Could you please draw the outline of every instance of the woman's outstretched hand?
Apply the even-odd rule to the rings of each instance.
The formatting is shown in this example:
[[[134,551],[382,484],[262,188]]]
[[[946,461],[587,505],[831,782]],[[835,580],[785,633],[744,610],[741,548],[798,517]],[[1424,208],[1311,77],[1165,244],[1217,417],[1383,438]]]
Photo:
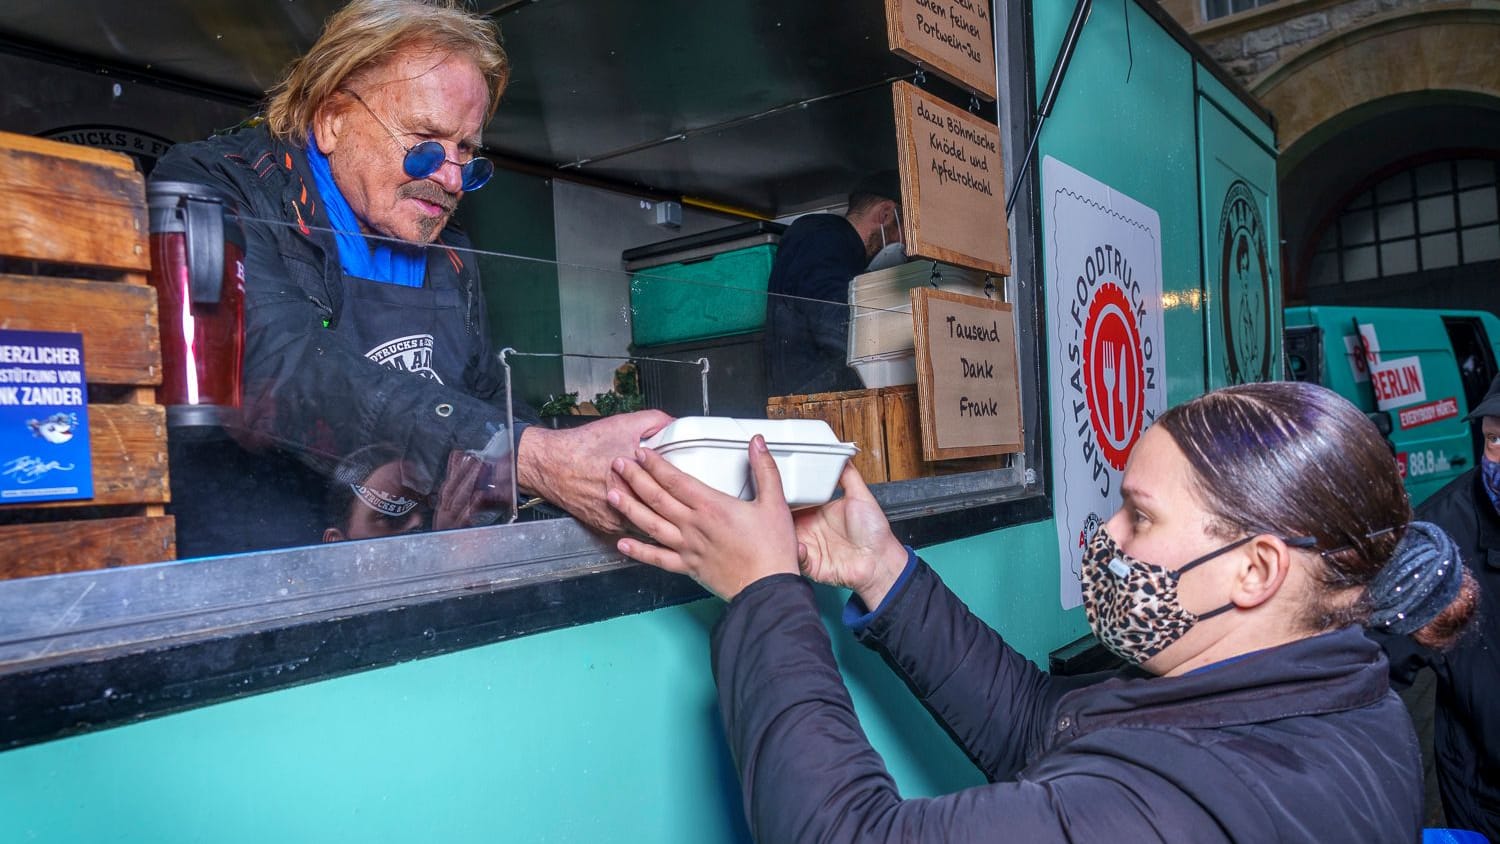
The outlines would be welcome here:
[[[744,587],[768,575],[798,572],[798,544],[777,467],[761,436],[754,436],[749,446],[749,460],[758,496],[752,501],[744,501],[716,491],[674,467],[651,449],[638,449],[635,460],[613,460],[607,501],[652,541],[648,542],[629,537],[618,540],[617,547],[625,555],[666,570],[687,575],[724,600],[732,600]]]
[[[852,589],[870,609],[877,607],[905,568],[908,553],[891,531],[883,512],[852,463],[845,466],[840,479],[843,497],[817,508],[793,513],[799,548],[801,569],[808,578],[821,583]]]

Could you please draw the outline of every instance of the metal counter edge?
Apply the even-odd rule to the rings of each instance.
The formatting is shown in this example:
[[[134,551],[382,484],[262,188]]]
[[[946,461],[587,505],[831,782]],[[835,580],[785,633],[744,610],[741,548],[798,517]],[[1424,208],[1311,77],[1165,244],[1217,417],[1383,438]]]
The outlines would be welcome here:
[[[690,580],[620,558],[610,541],[567,519],[554,520],[0,582],[0,751],[45,742],[255,694],[548,631],[705,599],[706,593]],[[893,508],[893,527],[902,541],[919,546],[954,540],[1051,516],[1048,497],[1017,490],[984,503],[941,513],[927,508]]]

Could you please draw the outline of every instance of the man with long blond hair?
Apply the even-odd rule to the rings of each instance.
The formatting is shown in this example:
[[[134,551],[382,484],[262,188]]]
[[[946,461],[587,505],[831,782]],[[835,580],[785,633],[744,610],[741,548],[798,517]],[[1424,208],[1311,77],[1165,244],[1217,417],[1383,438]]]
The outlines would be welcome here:
[[[160,161],[152,179],[206,184],[219,190],[237,207],[246,236],[244,394],[235,439],[284,456],[326,478],[343,457],[372,443],[397,443],[409,468],[404,484],[452,512],[464,501],[476,501],[474,523],[483,523],[497,493],[508,490],[512,452],[519,489],[559,504],[596,528],[615,531],[620,523],[603,501],[608,462],[663,425],[668,417],[654,410],[611,418],[570,432],[506,424],[504,381],[487,329],[484,297],[468,238],[448,223],[463,194],[484,187],[495,168],[481,153],[481,132],[496,110],[511,70],[493,20],[467,12],[456,0],[355,0],[329,18],[319,39],[270,92],[263,121],[226,135],[175,147]]]

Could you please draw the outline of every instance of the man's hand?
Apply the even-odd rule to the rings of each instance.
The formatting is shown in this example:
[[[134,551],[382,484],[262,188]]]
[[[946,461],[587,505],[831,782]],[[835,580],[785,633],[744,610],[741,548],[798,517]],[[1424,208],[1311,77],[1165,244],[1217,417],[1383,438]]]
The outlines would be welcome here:
[[[642,439],[656,433],[673,420],[671,416],[656,410],[611,416],[575,429],[552,430],[533,425],[525,430],[518,445],[517,480],[520,488],[565,509],[580,521],[597,530],[612,534],[623,533],[624,526],[618,513],[605,501],[612,460],[622,457],[632,459]]]

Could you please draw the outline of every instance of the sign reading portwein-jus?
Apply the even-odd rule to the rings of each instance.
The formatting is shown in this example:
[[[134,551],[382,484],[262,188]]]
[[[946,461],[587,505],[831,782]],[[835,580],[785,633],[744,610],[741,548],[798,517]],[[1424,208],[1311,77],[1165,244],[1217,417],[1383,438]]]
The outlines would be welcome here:
[[[987,100],[995,101],[997,92],[994,43],[994,28],[988,0],[886,0],[885,6],[889,49],[894,53],[937,74]]]

